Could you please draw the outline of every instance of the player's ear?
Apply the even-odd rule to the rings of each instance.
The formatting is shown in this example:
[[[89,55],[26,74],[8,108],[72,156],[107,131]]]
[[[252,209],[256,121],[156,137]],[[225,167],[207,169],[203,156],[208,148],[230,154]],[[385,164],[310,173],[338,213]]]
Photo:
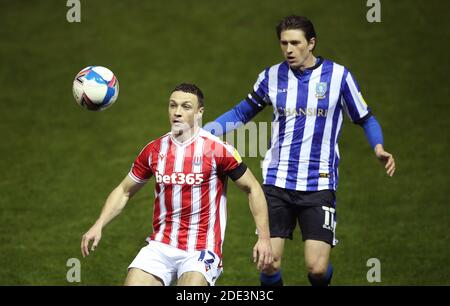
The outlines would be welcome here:
[[[194,115],[196,119],[195,120],[195,124],[196,124],[201,127],[202,127],[202,117],[204,109],[204,107],[200,107],[195,115]]]
[[[310,39],[308,44],[308,48],[311,53],[314,49],[316,45],[316,38],[314,37]]]

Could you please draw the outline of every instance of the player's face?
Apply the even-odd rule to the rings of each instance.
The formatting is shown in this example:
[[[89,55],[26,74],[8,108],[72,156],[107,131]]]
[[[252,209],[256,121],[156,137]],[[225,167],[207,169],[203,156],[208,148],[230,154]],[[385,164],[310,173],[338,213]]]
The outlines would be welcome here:
[[[195,128],[193,127],[198,124],[198,120],[200,119],[203,112],[203,107],[199,107],[198,100],[197,96],[193,94],[180,91],[176,91],[171,94],[169,102],[169,119],[171,124],[172,132],[178,134]]]
[[[281,32],[280,37],[280,43],[283,54],[289,65],[293,69],[300,69],[309,67],[314,65],[314,58],[312,55],[312,51],[314,47],[315,43],[315,38],[313,38],[308,42],[303,31],[296,29],[294,30],[286,30]]]

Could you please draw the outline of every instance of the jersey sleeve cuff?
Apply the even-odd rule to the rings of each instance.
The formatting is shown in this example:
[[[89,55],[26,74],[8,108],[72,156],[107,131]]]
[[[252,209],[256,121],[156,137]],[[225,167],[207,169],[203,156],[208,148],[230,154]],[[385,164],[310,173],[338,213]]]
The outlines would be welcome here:
[[[248,95],[247,99],[251,101],[255,104],[257,104],[258,108],[261,109],[265,107],[268,103],[262,98],[254,91]]]
[[[227,175],[234,181],[238,180],[244,174],[247,169],[247,166],[242,161],[236,168],[232,170],[227,172]]]
[[[141,179],[136,176],[135,176],[132,172],[131,170],[128,174],[129,177],[134,181],[138,183],[145,183],[149,180],[147,179]]]
[[[372,115],[371,111],[367,111],[369,112],[364,116],[356,121],[353,122],[356,124],[361,125],[365,123]]]

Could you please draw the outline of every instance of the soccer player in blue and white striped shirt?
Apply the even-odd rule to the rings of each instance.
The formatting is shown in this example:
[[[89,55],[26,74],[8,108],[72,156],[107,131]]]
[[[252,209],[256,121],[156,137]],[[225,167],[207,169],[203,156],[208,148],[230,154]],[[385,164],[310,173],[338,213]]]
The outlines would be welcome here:
[[[252,91],[245,99],[204,128],[218,135],[249,121],[269,104],[274,108],[271,144],[263,163],[264,192],[268,201],[272,248],[275,261],[260,274],[261,285],[283,285],[280,270],[285,238],[292,239],[292,234],[298,220],[305,243],[305,262],[307,267],[309,280],[313,286],[321,286],[330,284],[333,270],[329,261],[331,249],[337,242],[335,235],[336,220],[335,215],[335,191],[337,187],[339,157],[338,140],[345,110],[351,120],[362,127],[377,157],[384,165],[389,176],[394,175],[395,165],[393,156],[384,150],[381,128],[362,96],[358,84],[353,76],[345,67],[326,59],[314,56],[313,51],[316,45],[316,35],[313,24],[307,18],[299,16],[288,16],[279,23],[276,29],[285,61],[267,68],[260,73]]]

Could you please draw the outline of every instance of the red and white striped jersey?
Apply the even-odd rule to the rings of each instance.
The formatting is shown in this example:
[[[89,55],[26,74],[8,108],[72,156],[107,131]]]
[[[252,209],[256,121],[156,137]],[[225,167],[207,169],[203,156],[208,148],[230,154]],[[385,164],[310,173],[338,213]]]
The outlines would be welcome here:
[[[208,249],[213,251],[221,257],[226,224],[226,190],[227,176],[237,179],[247,170],[236,149],[205,130],[200,129],[198,133],[189,140],[183,143],[179,142],[169,133],[147,144],[135,160],[129,173],[130,178],[139,183],[145,183],[151,176],[155,176],[155,201],[153,217],[153,232],[148,239],[165,243],[183,250],[191,251]]]

